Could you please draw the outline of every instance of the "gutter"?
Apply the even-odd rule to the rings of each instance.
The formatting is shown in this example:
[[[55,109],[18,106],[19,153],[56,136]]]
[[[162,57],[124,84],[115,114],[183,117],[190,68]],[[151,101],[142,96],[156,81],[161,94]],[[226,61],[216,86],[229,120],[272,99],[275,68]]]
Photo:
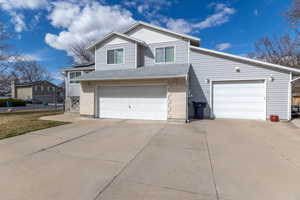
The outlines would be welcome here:
[[[270,63],[253,59],[247,58],[246,57],[238,56],[231,54],[221,52],[204,48],[200,47],[191,46],[189,47],[193,50],[197,50],[200,51],[205,52],[208,54],[212,54],[220,56],[229,58],[246,62],[251,63],[258,65],[269,67],[281,70],[283,70],[295,73],[300,74],[300,70],[298,69],[293,68],[280,65]]]
[[[98,78],[92,79],[83,79],[77,78],[79,79],[75,79],[73,80],[84,81],[108,81],[112,80],[110,81],[119,80],[135,80],[152,79],[161,79],[178,78],[185,78],[188,76],[186,75],[179,75],[175,76],[169,76],[153,77],[135,77],[121,78],[115,77],[117,78],[110,78],[96,79]]]
[[[293,79],[289,82],[292,83],[300,79],[300,77],[298,77]]]

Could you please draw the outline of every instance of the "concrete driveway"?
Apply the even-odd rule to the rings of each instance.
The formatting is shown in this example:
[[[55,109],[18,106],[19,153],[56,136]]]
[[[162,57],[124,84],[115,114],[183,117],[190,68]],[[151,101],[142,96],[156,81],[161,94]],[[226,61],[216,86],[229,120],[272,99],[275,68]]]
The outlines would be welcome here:
[[[182,124],[162,122],[122,120],[105,120],[82,120],[75,123],[36,132],[0,141],[0,189],[1,199],[10,200],[69,200],[164,200],[213,200],[270,199],[274,200],[290,199],[300,199],[300,130],[287,123],[273,123],[257,121],[227,120],[199,121],[188,124]]]

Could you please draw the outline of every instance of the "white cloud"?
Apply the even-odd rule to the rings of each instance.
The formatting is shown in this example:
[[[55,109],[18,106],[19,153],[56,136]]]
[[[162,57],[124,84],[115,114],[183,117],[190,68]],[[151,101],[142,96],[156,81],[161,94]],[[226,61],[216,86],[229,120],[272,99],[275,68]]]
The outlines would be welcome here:
[[[21,55],[24,59],[32,61],[43,61],[43,58],[39,56],[41,55],[36,54],[32,53],[34,54],[23,54]]]
[[[0,8],[8,12],[11,17],[11,21],[13,25],[14,24],[16,33],[17,32],[22,32],[22,31],[27,29],[27,25],[25,23],[25,18],[21,11],[19,10],[33,10],[38,9],[45,8],[49,5],[48,4],[47,0],[0,0]]]
[[[53,3],[54,7],[53,9],[48,17],[48,19],[50,19],[52,25],[56,27],[59,27],[66,28],[70,26],[74,18],[80,14],[80,6],[72,3],[70,2],[62,1],[58,1],[60,2],[55,2]]]
[[[166,19],[166,25],[168,28],[177,32],[184,33],[188,33],[192,32],[193,28],[191,24],[185,20],[183,19],[176,19],[168,18],[170,19]]]
[[[11,21],[14,25],[15,31],[17,32],[21,32],[26,29],[27,29],[27,27],[24,21],[24,15],[20,13],[18,15],[16,12],[12,11],[10,13],[11,17]]]
[[[54,80],[60,81],[64,81],[64,75],[63,75],[59,72],[52,72],[51,75],[52,76]]]
[[[77,42],[90,41],[97,40],[110,31],[124,27],[134,22],[132,15],[128,10],[124,9],[119,6],[112,6],[104,5],[96,1],[90,0],[92,1],[87,2],[84,4],[79,4],[75,1],[71,1],[67,2],[63,1],[60,1],[53,4],[53,8],[48,16],[48,18],[53,26],[63,28],[63,30],[58,34],[46,33],[45,40],[47,44],[54,48],[67,51],[70,56],[72,54],[69,50],[70,46]]]
[[[221,44],[217,44],[216,47],[218,50],[222,51],[227,49],[231,47],[231,44],[229,43],[219,43]]]
[[[227,7],[225,4],[216,4],[215,7],[215,13],[211,15],[204,20],[200,22],[193,25],[193,27],[201,30],[207,28],[213,27],[224,24],[225,23],[229,21],[231,15],[232,15],[236,12],[235,9]]]
[[[122,3],[126,6],[132,8],[136,8],[139,14],[143,15],[151,21],[154,19],[151,19],[157,17],[161,16],[158,12],[164,9],[169,8],[172,4],[176,3],[176,1],[168,0],[126,0]]]
[[[166,24],[167,28],[184,33],[189,33],[209,28],[218,26],[228,22],[230,18],[231,15],[235,14],[236,10],[225,5],[226,4],[211,4],[210,7],[214,8],[215,13],[211,15],[202,21],[196,23],[190,22],[184,19],[181,19],[165,18],[164,21]]]
[[[254,15],[257,16],[259,15],[259,13],[258,9],[255,9],[253,12]]]
[[[48,4],[47,0],[0,0],[0,5],[2,9],[7,10],[25,9],[32,9],[30,10],[36,9],[43,8],[47,6]]]

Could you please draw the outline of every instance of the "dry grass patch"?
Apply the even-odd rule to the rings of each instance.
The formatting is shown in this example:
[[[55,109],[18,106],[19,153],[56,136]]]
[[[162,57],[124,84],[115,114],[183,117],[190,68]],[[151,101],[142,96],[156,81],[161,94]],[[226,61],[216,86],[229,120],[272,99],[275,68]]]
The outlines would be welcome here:
[[[67,123],[65,122],[50,121],[44,120],[40,120],[39,118],[43,116],[45,116],[63,114],[63,111],[37,111],[33,112],[29,112],[7,113],[0,113],[0,139],[2,139],[19,135],[38,130],[52,127],[62,125]]]

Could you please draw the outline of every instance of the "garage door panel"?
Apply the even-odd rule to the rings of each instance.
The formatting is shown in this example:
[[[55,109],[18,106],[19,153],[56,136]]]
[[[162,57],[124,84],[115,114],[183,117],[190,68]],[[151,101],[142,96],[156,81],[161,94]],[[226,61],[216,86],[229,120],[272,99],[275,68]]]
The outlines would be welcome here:
[[[110,86],[108,87],[100,87],[98,91],[99,99],[99,114],[101,118],[110,118],[133,119],[138,119],[161,120],[167,120],[167,91],[166,86]]]
[[[227,118],[250,119],[265,119],[265,86],[264,81],[230,81],[226,82],[221,82],[213,83],[213,113],[216,118]]]

